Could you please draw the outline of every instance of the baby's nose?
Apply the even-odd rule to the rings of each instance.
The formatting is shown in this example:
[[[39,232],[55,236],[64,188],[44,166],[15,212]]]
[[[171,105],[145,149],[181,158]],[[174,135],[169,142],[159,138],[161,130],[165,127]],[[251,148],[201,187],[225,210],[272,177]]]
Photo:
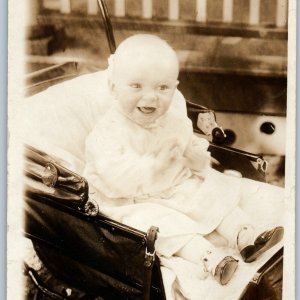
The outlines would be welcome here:
[[[155,92],[156,91],[149,91],[145,93],[144,94],[142,100],[143,102],[147,102],[145,103],[149,105],[153,104],[152,105],[156,104],[157,100],[157,96]]]

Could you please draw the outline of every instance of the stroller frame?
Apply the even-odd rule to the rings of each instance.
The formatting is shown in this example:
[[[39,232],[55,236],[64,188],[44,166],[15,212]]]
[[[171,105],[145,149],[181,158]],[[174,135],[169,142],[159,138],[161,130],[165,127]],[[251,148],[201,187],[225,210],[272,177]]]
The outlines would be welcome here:
[[[64,257],[62,263],[68,264],[72,272],[80,272],[80,268],[89,268],[91,272],[86,272],[84,282],[81,278],[74,282],[84,290],[88,282],[92,281],[94,276],[98,276],[98,281],[102,281],[111,295],[110,285],[119,286],[119,292],[114,298],[123,299],[128,297],[128,293],[137,295],[139,300],[143,294],[143,299],[150,299],[150,293],[155,295],[151,299],[164,299],[164,292],[159,265],[159,260],[156,254],[154,245],[158,228],[153,226],[145,233],[110,219],[100,213],[96,202],[88,199],[88,184],[83,178],[56,163],[54,159],[46,154],[27,145],[25,153],[26,160],[25,169],[26,178],[49,187],[60,186],[60,191],[67,192],[72,190],[67,181],[71,178],[74,182],[85,183],[78,193],[80,197],[74,197],[59,192],[50,193],[30,187],[25,184],[25,225],[24,232],[26,237],[32,240],[36,252],[49,270],[61,274],[61,279],[72,284],[69,279],[73,276],[68,272],[60,272],[52,266],[57,266],[57,261]],[[50,166],[56,177],[54,182],[48,172],[39,172],[34,166],[42,167],[48,171]],[[98,295],[104,289],[92,284],[91,293]],[[32,278],[36,278],[36,273],[26,265],[25,270]],[[128,247],[131,251],[126,252],[122,251]],[[153,271],[157,278],[152,280]],[[133,269],[134,265],[138,266],[138,270]],[[88,280],[88,274],[94,274]],[[49,295],[56,294],[50,290]],[[113,251],[112,256],[106,254]],[[134,252],[136,257],[130,258]],[[117,256],[122,257],[118,262]],[[47,291],[44,287],[42,290]]]
[[[164,300],[166,298],[160,266],[160,261],[155,251],[155,242],[158,228],[153,226],[146,233],[113,220],[102,214],[93,200],[89,199],[88,186],[86,181],[87,188],[80,195],[80,202],[77,197],[64,199],[56,196],[55,192],[49,195],[41,190],[35,190],[25,185],[25,213],[24,236],[32,241],[36,254],[45,266],[66,288],[58,291],[53,287],[46,287],[47,283],[43,283],[34,269],[24,264],[25,274],[31,278],[39,291],[38,295],[44,295],[51,299],[100,299],[151,299]],[[278,299],[276,295],[280,292],[282,279],[282,268],[283,248],[281,248],[255,275],[238,300],[265,299]],[[72,178],[77,177],[79,181],[85,179],[61,166],[50,156],[31,147],[26,147],[25,156],[25,172],[26,176],[49,187],[52,183],[45,172],[34,174],[28,170],[27,163],[32,164],[37,163],[46,170],[50,163],[56,169],[58,177]],[[73,297],[67,294],[66,290],[72,291],[75,287],[85,294],[83,298]],[[61,189],[67,191],[71,188],[66,184]]]
[[[152,226],[146,233],[112,220],[101,213],[93,201],[89,198],[88,185],[86,181],[87,187],[80,193],[80,202],[77,197],[64,200],[25,187],[25,217],[24,236],[32,240],[36,253],[48,270],[69,287],[76,287],[88,294],[86,299],[95,299],[100,296],[104,299],[165,299],[165,294],[159,259],[155,252],[155,241],[158,228]],[[210,148],[213,157],[223,158],[224,168],[233,168],[237,166],[244,176],[260,180],[264,177],[262,171],[254,168],[250,160],[262,158],[251,154],[247,155],[243,152],[211,143]],[[26,163],[38,163],[45,171],[50,163],[56,169],[55,176],[76,177],[83,178],[58,164],[55,159],[43,152],[27,145],[25,153]],[[25,265],[25,273],[31,277],[40,291],[52,299],[73,299],[62,294],[46,288],[39,278],[37,272]],[[48,186],[57,181],[43,178],[43,174],[33,174],[25,169],[25,175]],[[203,112],[205,108],[187,102],[189,117],[193,120],[194,126],[196,121],[194,117],[197,110]],[[63,189],[69,190],[68,185],[63,185]]]

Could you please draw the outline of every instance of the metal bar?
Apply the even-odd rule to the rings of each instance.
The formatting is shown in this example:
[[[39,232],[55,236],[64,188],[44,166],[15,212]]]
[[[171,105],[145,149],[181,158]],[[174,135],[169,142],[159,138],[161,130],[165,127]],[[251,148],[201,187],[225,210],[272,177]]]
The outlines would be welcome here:
[[[109,45],[110,51],[112,54],[114,53],[116,49],[116,45],[111,22],[106,5],[105,0],[98,0],[98,3],[101,14],[104,24],[107,38]]]
[[[256,154],[255,154],[242,150],[227,146],[218,145],[213,143],[210,143],[210,147],[213,148],[220,149],[228,151],[232,153],[239,154],[245,156],[252,161],[258,162],[256,161],[259,159],[260,159],[264,160],[263,156]]]
[[[259,24],[260,18],[260,0],[250,0],[249,17],[249,25],[255,25]]]
[[[207,1],[205,0],[197,0],[196,5],[196,21],[201,22],[206,22],[207,20]]]
[[[169,0],[168,5],[168,16],[169,20],[178,20],[179,18],[179,0]]]
[[[25,263],[24,264],[24,273],[30,277],[34,284],[38,289],[40,291],[45,295],[49,297],[51,298],[49,299],[64,300],[68,300],[65,297],[51,290],[44,286],[44,284],[41,279],[37,272],[32,268],[30,267]]]
[[[231,23],[233,20],[233,0],[223,0],[223,22],[227,23]]]
[[[142,3],[142,14],[143,18],[147,19],[151,19],[153,14],[153,8],[152,10],[153,5],[152,0],[143,0]]]

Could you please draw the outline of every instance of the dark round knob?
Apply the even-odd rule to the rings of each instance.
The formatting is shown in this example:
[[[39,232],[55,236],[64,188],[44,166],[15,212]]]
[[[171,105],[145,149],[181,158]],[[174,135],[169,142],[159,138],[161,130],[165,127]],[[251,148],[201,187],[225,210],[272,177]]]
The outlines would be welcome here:
[[[222,144],[225,140],[226,136],[224,132],[221,128],[217,127],[215,127],[212,131],[213,143],[220,144]]]
[[[275,125],[271,122],[265,122],[261,125],[260,130],[260,131],[264,133],[269,135],[274,133],[275,131]]]
[[[237,137],[234,131],[229,129],[224,129],[224,130],[226,137],[224,144],[225,145],[231,145],[235,142]]]

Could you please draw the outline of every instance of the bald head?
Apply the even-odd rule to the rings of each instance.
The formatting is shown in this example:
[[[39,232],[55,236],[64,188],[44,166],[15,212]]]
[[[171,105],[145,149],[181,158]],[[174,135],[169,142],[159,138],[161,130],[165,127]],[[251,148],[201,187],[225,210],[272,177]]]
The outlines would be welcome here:
[[[112,70],[111,69],[113,77],[117,73],[119,69],[124,68],[130,68],[130,66],[133,61],[138,62],[141,66],[143,65],[148,68],[155,68],[159,65],[162,66],[171,67],[176,75],[176,79],[179,72],[179,64],[177,56],[174,50],[170,46],[167,42],[158,37],[154,35],[146,34],[138,34],[130,37],[121,42],[116,51],[114,55]]]

